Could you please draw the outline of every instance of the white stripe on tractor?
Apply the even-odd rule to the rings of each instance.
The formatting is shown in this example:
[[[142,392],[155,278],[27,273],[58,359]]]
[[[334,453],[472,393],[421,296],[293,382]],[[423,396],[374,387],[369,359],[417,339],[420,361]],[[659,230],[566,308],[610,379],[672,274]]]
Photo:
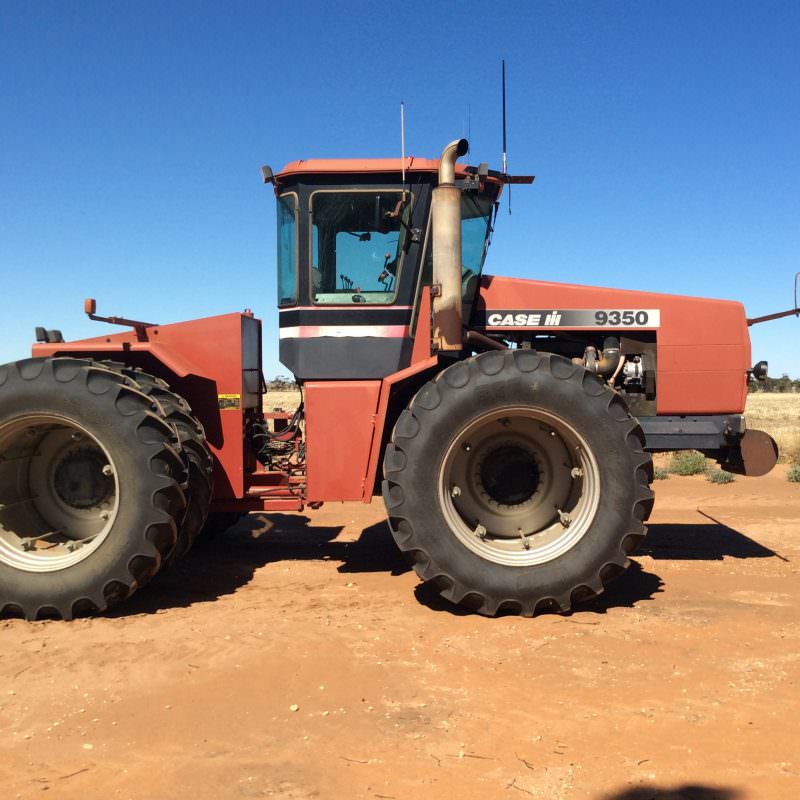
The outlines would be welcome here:
[[[279,313],[285,313],[301,311],[310,311],[321,312],[333,310],[338,311],[345,309],[349,311],[364,311],[389,310],[413,310],[414,306],[362,304],[343,303],[341,304],[329,304],[313,306],[289,306],[278,309]]]
[[[359,337],[390,338],[402,338],[410,335],[409,326],[405,325],[367,325],[323,326],[301,325],[303,326],[280,327],[279,339],[332,337],[336,338]]]

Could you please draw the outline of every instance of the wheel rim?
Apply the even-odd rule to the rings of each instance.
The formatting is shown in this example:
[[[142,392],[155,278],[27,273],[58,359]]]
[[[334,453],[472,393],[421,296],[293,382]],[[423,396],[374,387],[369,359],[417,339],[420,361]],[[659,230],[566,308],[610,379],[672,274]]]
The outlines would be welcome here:
[[[55,415],[37,414],[18,418],[0,425],[0,563],[28,572],[50,572],[73,566],[95,552],[106,539],[116,519],[119,503],[119,489],[116,467],[108,452],[92,434],[74,422]]]
[[[471,551],[494,563],[513,566],[527,566],[544,563],[559,557],[576,545],[589,529],[595,517],[599,501],[600,483],[597,459],[583,437],[563,419],[543,410],[523,407],[499,409],[472,420],[455,436],[442,461],[439,483],[440,504],[452,533]]]

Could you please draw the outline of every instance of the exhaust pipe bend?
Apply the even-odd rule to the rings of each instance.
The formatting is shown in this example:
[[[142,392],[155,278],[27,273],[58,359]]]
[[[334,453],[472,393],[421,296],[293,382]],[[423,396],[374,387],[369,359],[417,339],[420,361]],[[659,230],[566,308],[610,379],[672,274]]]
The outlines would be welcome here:
[[[438,175],[439,181],[432,194],[432,229],[433,281],[436,287],[436,293],[433,298],[433,337],[435,347],[440,350],[461,350],[463,346],[462,293],[461,195],[461,190],[455,184],[455,160],[468,151],[467,139],[456,139],[446,146],[441,156]]]
[[[455,163],[458,158],[464,155],[468,152],[469,146],[468,141],[463,138],[450,142],[444,149],[441,156],[439,170],[439,185],[453,185],[455,182]]]

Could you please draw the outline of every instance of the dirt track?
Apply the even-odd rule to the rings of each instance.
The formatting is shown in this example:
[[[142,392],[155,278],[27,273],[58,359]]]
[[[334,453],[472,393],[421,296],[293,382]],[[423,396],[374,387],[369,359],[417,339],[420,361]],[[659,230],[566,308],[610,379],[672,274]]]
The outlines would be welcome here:
[[[326,798],[590,798],[597,800],[796,798],[800,795],[800,575],[800,485],[787,483],[783,466],[767,478],[714,487],[700,478],[673,478],[656,484],[658,499],[648,542],[628,576],[600,601],[568,617],[485,619],[455,612],[424,592],[396,554],[382,518],[382,506],[331,505],[305,516],[272,516],[266,525],[257,519],[197,550],[110,617],[65,623],[0,621],[0,797],[82,798],[189,798],[203,800],[233,797]]]

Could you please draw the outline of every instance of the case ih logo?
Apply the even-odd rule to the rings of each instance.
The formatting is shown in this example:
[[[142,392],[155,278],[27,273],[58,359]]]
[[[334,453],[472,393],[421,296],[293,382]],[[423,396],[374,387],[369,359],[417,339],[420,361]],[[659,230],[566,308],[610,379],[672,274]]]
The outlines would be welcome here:
[[[562,328],[656,328],[660,327],[660,311],[656,309],[598,309],[564,310],[550,309],[552,310],[501,310],[484,313],[482,320],[484,327],[513,328],[557,327]]]

